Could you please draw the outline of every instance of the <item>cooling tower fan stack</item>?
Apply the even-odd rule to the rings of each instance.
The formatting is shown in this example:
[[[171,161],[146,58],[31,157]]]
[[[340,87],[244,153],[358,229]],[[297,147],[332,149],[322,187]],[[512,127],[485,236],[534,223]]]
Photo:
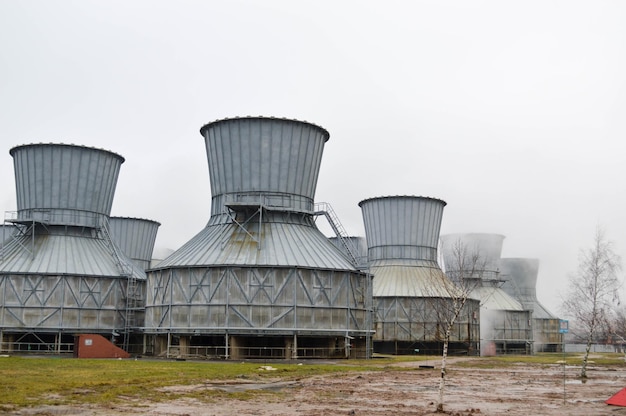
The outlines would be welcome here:
[[[212,197],[210,218],[206,227],[148,273],[148,299],[146,311],[146,332],[153,334],[154,354],[190,356],[198,354],[226,358],[275,357],[279,358],[367,356],[371,306],[371,278],[357,269],[316,227],[314,220],[314,197],[323,149],[329,135],[326,130],[311,123],[285,119],[260,117],[221,119],[201,127],[207,153]]]
[[[445,202],[434,198],[411,196],[389,196],[363,200],[359,204],[362,210],[368,249],[369,272],[374,275],[373,296],[376,311],[375,324],[374,348],[376,352],[399,354],[438,354],[442,351],[445,323],[441,318],[442,310],[449,310],[452,303],[461,295],[458,289],[442,271],[437,261],[437,246]],[[459,353],[475,354],[478,344],[478,303],[470,299],[456,322],[450,342],[450,349]]]
[[[0,307],[1,339],[14,350],[43,348],[60,352],[71,352],[74,333],[95,333],[111,338],[127,330],[130,324],[126,311],[128,297],[140,297],[145,283],[145,272],[131,263],[110,238],[108,221],[120,168],[125,158],[109,151],[82,146],[59,144],[33,144],[14,147],[9,151],[14,160],[16,184],[17,212],[9,214],[6,219],[16,230],[3,246],[0,259],[0,291],[3,301]],[[134,282],[135,293],[128,293],[129,281]]]
[[[531,258],[502,258],[499,263],[503,282],[502,289],[520,302],[524,308],[532,312],[533,325],[532,327],[534,352],[559,352],[563,349],[559,323],[560,319],[549,311],[537,298],[536,287],[539,270],[539,260]]]
[[[499,234],[483,233],[461,233],[441,235],[441,244],[445,270],[452,276],[464,276],[472,287],[471,296],[480,300],[480,311],[481,355],[520,354],[532,354],[532,343],[531,312],[525,308],[519,301],[508,294],[502,289],[503,277],[499,269],[504,236]]]

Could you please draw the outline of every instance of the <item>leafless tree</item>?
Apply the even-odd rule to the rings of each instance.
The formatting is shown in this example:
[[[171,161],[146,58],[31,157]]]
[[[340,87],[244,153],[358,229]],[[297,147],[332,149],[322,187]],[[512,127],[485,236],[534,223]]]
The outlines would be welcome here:
[[[442,247],[446,269],[446,275],[442,275],[440,287],[442,292],[433,305],[437,317],[438,325],[443,326],[443,346],[441,366],[441,376],[439,385],[437,411],[444,412],[444,397],[446,378],[446,364],[452,332],[460,318],[464,317],[466,321],[459,325],[468,324],[467,332],[471,342],[472,335],[476,336],[476,341],[478,341],[479,334],[472,334],[471,321],[478,320],[479,308],[479,302],[471,297],[472,292],[481,282],[481,277],[485,267],[485,261],[481,256],[479,250],[470,250],[461,240],[453,242],[449,249]]]
[[[621,259],[613,250],[611,242],[607,240],[602,229],[597,227],[592,248],[581,250],[579,258],[579,265],[577,273],[571,275],[569,281],[570,285],[569,290],[563,303],[563,310],[575,320],[576,325],[584,332],[586,340],[586,347],[581,369],[580,378],[587,378],[587,366],[591,345],[597,332],[606,322],[612,310],[619,300],[617,289],[622,285],[618,276],[621,269]]]

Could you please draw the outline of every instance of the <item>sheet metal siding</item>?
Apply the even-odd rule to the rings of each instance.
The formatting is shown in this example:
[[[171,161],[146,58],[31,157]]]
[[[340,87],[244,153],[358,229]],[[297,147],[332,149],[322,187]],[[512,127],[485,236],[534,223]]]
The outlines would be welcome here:
[[[446,270],[455,263],[452,252],[455,244],[461,243],[463,247],[467,249],[470,254],[477,252],[480,256],[481,260],[485,262],[485,271],[494,271],[498,270],[500,261],[504,237],[504,235],[483,233],[460,233],[458,234],[449,234],[441,236],[441,249]]]
[[[318,229],[311,225],[280,222],[267,222],[262,225],[260,234],[256,223],[248,226],[248,233],[235,224],[213,225],[205,228],[182,247],[157,265],[156,268],[191,266],[228,265],[253,266],[285,266],[345,270],[354,270],[354,268],[342,252],[331,243],[327,239]],[[259,241],[259,245],[253,238]]]
[[[51,210],[49,222],[55,224],[71,224],[93,226],[93,213],[109,215],[121,164],[124,160],[121,156],[104,150],[79,146],[50,144],[34,144],[15,147],[10,152],[14,159],[16,182],[17,207],[21,214],[28,216],[31,210]],[[77,215],[71,211],[82,211],[81,215]],[[87,216],[90,220],[82,217]]]
[[[324,144],[328,137],[328,133],[319,127],[300,121],[266,118],[241,118],[216,121],[203,127],[201,131],[205,139],[209,168],[211,188],[213,199],[211,212],[214,216],[222,212],[224,203],[230,201],[257,203],[266,194],[276,200],[282,198],[281,204],[287,209],[305,212],[312,212],[314,198]]]
[[[283,268],[210,267],[152,271],[148,281],[145,332],[150,333],[164,331],[174,331],[180,333],[211,333],[228,331],[229,334],[250,333],[269,335],[277,333],[291,334],[295,331],[305,331],[311,335],[349,334],[365,334],[370,330],[366,325],[371,308],[367,277],[359,272],[341,271],[343,272]]]
[[[124,325],[121,313],[125,308],[124,298],[126,279],[100,277],[55,275],[33,275],[0,275],[0,327],[8,328],[12,331],[29,330],[61,330],[86,332],[91,331],[111,331]]]
[[[375,307],[376,313],[376,332],[373,341],[440,342],[443,338],[441,317],[436,312],[452,308],[450,299],[434,298],[398,297],[396,298],[377,298]],[[468,299],[451,329],[450,342],[465,342],[476,341],[480,339],[479,320],[474,318],[478,316],[479,308],[479,301]]]
[[[369,261],[380,259],[420,259],[437,261],[437,246],[445,202],[437,199],[420,197],[400,196],[398,197],[384,197],[365,200],[360,203],[362,210],[367,240]]]
[[[118,246],[126,256],[133,260],[144,270],[149,267],[159,226],[158,222],[145,219],[120,217],[110,217],[109,222],[112,237]]]
[[[513,342],[525,343],[532,340],[532,332],[530,312],[525,310],[520,311],[510,310],[490,310],[481,308],[481,318],[480,327],[482,346],[484,348],[488,341]]]

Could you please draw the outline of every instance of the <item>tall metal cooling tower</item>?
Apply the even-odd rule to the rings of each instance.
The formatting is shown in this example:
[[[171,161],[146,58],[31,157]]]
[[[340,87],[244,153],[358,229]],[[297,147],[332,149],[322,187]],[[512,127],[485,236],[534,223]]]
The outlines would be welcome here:
[[[228,358],[274,357],[278,358],[367,356],[371,322],[371,277],[355,269],[346,256],[317,229],[314,222],[314,196],[324,144],[329,138],[328,131],[307,122],[275,118],[247,117],[219,120],[205,125],[200,130],[205,139],[212,195],[211,217],[206,227],[182,247],[149,271],[146,314],[146,332],[153,335],[148,353],[170,356],[218,356]]]
[[[536,290],[536,286],[539,269],[539,260],[532,258],[504,258],[500,260],[500,270],[502,277],[505,281],[502,286],[502,289],[522,303],[523,307],[532,312],[533,324],[532,328],[534,344],[533,345],[535,352],[560,352],[562,344],[559,324],[560,320],[538,301]]]
[[[157,234],[160,223],[147,219],[123,217],[111,217],[109,221],[111,230],[112,237],[124,254],[132,260],[143,270],[147,270],[150,266]]]
[[[145,283],[145,273],[137,267],[133,267],[112,241],[109,234],[108,221],[120,167],[125,159],[114,153],[100,149],[64,144],[34,144],[14,147],[9,152],[13,156],[16,180],[17,212],[7,216],[7,220],[20,230],[4,245],[0,258],[0,336],[3,350],[70,352],[73,346],[73,333],[97,333],[110,337],[115,333],[127,334],[136,323],[133,319],[134,309],[129,312],[129,306],[137,307],[137,297]]]
[[[481,355],[508,354],[528,354],[532,353],[531,313],[518,301],[505,292],[501,287],[503,282],[499,267],[504,236],[498,234],[480,233],[468,233],[466,234],[449,234],[441,236],[441,245],[445,270],[452,279],[463,279],[466,286],[470,286],[472,297],[480,300],[480,311]]]
[[[375,325],[374,348],[376,352],[400,354],[438,354],[442,351],[445,329],[444,316],[460,293],[458,289],[443,273],[437,262],[437,249],[440,229],[445,202],[439,199],[411,196],[391,196],[367,199],[359,202],[363,215],[368,249],[369,271],[374,275],[373,294],[375,309]],[[479,336],[478,301],[469,299],[452,329],[449,348],[456,353],[477,354]]]

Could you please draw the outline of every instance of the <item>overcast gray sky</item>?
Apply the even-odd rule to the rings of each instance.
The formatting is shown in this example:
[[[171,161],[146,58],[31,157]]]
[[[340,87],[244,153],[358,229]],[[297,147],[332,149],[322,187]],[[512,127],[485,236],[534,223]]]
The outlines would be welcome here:
[[[42,142],[69,143],[105,148],[125,156],[111,215],[147,218],[161,222],[156,247],[177,249],[200,230],[209,219],[210,189],[204,142],[198,131],[202,124],[225,117],[252,115],[276,116],[311,121],[328,129],[331,136],[325,148],[315,200],[331,203],[347,231],[364,236],[359,200],[388,195],[430,196],[446,200],[441,234],[472,232],[505,234],[503,257],[539,257],[538,299],[557,314],[568,277],[577,268],[579,250],[592,244],[596,225],[603,226],[616,251],[626,259],[625,177],[626,85],[626,2],[620,1],[220,1],[112,1],[0,0],[0,209],[16,210],[13,162],[8,152],[15,145]]]

